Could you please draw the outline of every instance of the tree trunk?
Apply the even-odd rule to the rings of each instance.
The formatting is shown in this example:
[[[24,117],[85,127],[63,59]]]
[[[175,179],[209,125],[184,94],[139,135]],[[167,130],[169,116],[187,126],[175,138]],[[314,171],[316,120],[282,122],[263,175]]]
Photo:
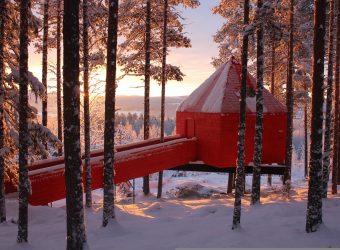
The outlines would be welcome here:
[[[79,0],[64,0],[64,7],[63,33],[64,43],[64,63],[63,77],[64,81],[63,85],[64,105],[64,141],[65,163],[66,204],[67,218],[67,249],[83,249],[83,245],[86,240],[85,235],[84,218],[83,197],[82,174],[82,167],[80,143],[80,94],[79,71]]]
[[[47,93],[47,75],[48,63],[47,59],[48,55],[48,35],[49,23],[48,25],[49,17],[49,0],[44,0],[44,8],[43,29],[43,48],[42,55],[43,53],[42,66],[42,84],[44,85],[45,89],[45,97],[42,101],[42,125],[46,127],[47,127],[47,119],[48,121],[47,114],[47,102],[48,98]]]
[[[244,169],[245,147],[246,119],[246,95],[247,77],[248,71],[247,73],[248,51],[249,35],[246,31],[246,28],[249,23],[249,0],[244,0],[244,29],[243,34],[242,57],[242,69],[240,95],[241,95],[240,106],[240,119],[238,139],[238,149],[236,179],[235,194],[235,198],[233,216],[233,224],[232,229],[236,229],[240,224],[241,212],[241,198],[244,192]]]
[[[332,120],[333,112],[332,108],[333,102],[333,55],[334,33],[333,29],[334,25],[334,1],[330,0],[329,28],[329,36],[328,43],[329,41],[328,52],[328,66],[327,89],[327,97],[326,108],[325,131],[324,147],[323,162],[323,195],[322,193],[323,198],[327,198],[327,193],[329,177],[330,162],[330,158],[332,151]]]
[[[271,45],[272,49],[272,53],[271,60],[272,58],[271,67],[271,93],[274,97],[275,95],[275,72],[276,54],[276,47],[275,38],[275,34],[273,31],[272,39],[272,43]],[[269,186],[272,186],[272,175],[270,174],[269,173],[267,182]]]
[[[332,179],[332,194],[337,194],[337,189],[339,162],[338,156],[339,142],[340,133],[339,130],[339,92],[340,78],[339,74],[340,68],[340,18],[340,4],[338,4],[338,16],[337,21],[336,44],[336,48],[335,71],[335,96],[334,105],[335,109],[334,120],[334,135],[333,133],[334,139],[333,156]]]
[[[231,173],[231,171],[228,175],[228,181],[227,190],[227,194],[232,194],[232,191],[234,187],[235,178],[234,177],[234,173]]]
[[[272,41],[271,48],[272,46],[271,67],[271,89],[270,87],[271,93],[274,97],[275,95],[275,74],[276,66],[275,68],[276,58],[276,47],[275,38],[275,34],[273,34],[272,37]]]
[[[28,238],[28,200],[29,190],[28,171],[27,167],[28,161],[28,125],[27,121],[28,117],[27,111],[28,105],[28,41],[29,43],[28,34],[28,24],[30,4],[30,0],[22,0],[20,6],[20,52],[19,71],[20,75],[19,92],[19,101],[20,105],[19,110],[19,207],[18,230],[18,235],[17,239],[18,243],[27,242]]]
[[[166,69],[167,48],[167,32],[168,12],[168,0],[164,0],[164,4],[163,23],[163,43],[162,64],[162,81],[161,86],[162,84],[161,103],[161,127],[160,142],[163,143],[164,141],[164,131],[165,111],[165,87],[167,78]],[[163,176],[163,171],[160,171],[159,173],[157,198],[161,198],[162,194]]]
[[[5,95],[4,84],[5,76],[4,51],[4,34],[6,6],[5,1],[0,1],[0,148],[4,147],[5,140],[4,135],[4,115],[3,117],[4,109],[4,104]],[[5,194],[4,180],[5,168],[5,163],[3,155],[0,155],[0,223],[6,221],[6,215]]]
[[[306,179],[308,176],[308,153],[309,149],[308,144],[308,99],[306,99],[306,101],[304,109],[304,141],[305,157],[304,161],[305,169],[304,174]],[[308,92],[308,90],[307,83],[305,83],[305,90],[307,94]]]
[[[62,133],[63,135],[62,124],[62,109],[61,86],[62,82],[61,77],[61,25],[62,19],[61,21],[62,4],[62,0],[58,0],[57,19],[57,119],[58,135],[58,139],[62,142],[63,138]],[[62,147],[58,147],[58,153],[61,157],[63,151]]]
[[[261,170],[262,156],[263,130],[263,78],[264,56],[264,44],[263,27],[261,23],[260,23],[257,30],[257,79],[256,102],[256,119],[255,134],[254,157],[253,176],[252,189],[251,204],[258,204],[260,201]],[[258,0],[257,5],[260,12],[263,5],[263,0]]]
[[[107,226],[111,220],[115,218],[114,209],[114,153],[115,119],[115,106],[116,84],[116,77],[117,41],[118,19],[118,0],[110,0],[109,3],[108,37],[107,44],[107,57],[106,80],[105,110],[105,120],[104,143],[104,193],[103,216],[103,227]]]
[[[145,83],[144,106],[144,140],[150,139],[149,138],[149,131],[150,103],[149,99],[150,93],[150,59],[151,55],[150,51],[151,41],[151,0],[147,0],[146,5],[146,17],[145,24],[146,28],[145,33]],[[145,195],[149,194],[150,192],[149,181],[149,176],[144,176],[143,179],[143,191]]]
[[[286,142],[285,159],[286,167],[284,175],[284,183],[289,185],[286,187],[290,187],[291,178],[292,158],[292,148],[293,126],[293,113],[294,101],[293,97],[294,93],[293,82],[293,72],[294,54],[293,56],[294,50],[294,0],[290,0],[290,24],[289,47],[288,65],[287,74],[287,80],[286,95],[287,117],[287,129]]]
[[[83,98],[84,104],[84,127],[85,161],[85,168],[86,182],[85,186],[86,200],[86,206],[90,208],[92,203],[91,184],[91,179],[92,181],[91,173],[90,150],[90,119],[89,96],[89,41],[88,30],[89,26],[88,9],[88,0],[83,0],[83,51],[84,55],[83,59],[84,73],[84,100]]]
[[[325,35],[326,15],[327,1],[323,0],[315,0],[314,29],[313,60],[313,81],[312,104],[312,115],[311,138],[310,175],[309,182],[307,211],[306,228],[306,232],[315,232],[320,224],[322,223],[322,174],[322,143],[323,135],[322,131],[323,127],[323,117],[324,89],[323,91],[324,83],[324,68],[325,46]]]

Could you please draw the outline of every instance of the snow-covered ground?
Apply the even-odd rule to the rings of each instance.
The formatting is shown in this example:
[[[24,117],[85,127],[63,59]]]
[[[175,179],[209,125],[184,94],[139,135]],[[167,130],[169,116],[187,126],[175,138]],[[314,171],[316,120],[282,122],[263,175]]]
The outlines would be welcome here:
[[[96,249],[140,250],[159,249],[171,250],[181,247],[340,247],[340,195],[334,196],[330,195],[328,199],[324,201],[324,224],[317,233],[307,234],[304,229],[306,212],[307,184],[303,177],[302,165],[297,163],[293,171],[293,189],[290,197],[285,196],[281,189],[281,180],[277,177],[273,178],[274,183],[273,187],[266,186],[266,177],[262,177],[262,204],[257,206],[249,206],[249,194],[243,201],[241,228],[235,231],[231,230],[234,197],[225,194],[227,183],[227,175],[221,174],[205,174],[189,173],[184,177],[171,177],[173,172],[166,172],[164,184],[164,196],[163,200],[158,200],[152,195],[146,197],[141,194],[141,181],[137,180],[137,189],[136,204],[132,203],[131,199],[119,195],[116,211],[117,221],[107,228],[101,228],[102,210],[102,201],[101,190],[95,191],[94,196],[95,203],[91,209],[86,209],[86,223],[89,249]],[[17,198],[12,196],[7,197],[8,222],[0,225],[0,249],[65,249],[66,222],[64,201],[58,201],[51,207],[29,207],[29,243],[21,245],[16,244],[17,225],[14,223],[17,219]],[[155,177],[151,182],[152,191],[156,192],[157,181]],[[250,189],[251,177],[247,177],[247,189]]]

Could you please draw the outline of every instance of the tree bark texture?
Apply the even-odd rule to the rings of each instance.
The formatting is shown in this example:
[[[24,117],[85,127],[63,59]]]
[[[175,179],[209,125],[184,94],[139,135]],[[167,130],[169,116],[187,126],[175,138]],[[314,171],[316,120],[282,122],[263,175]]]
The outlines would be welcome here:
[[[323,158],[323,195],[322,193],[323,198],[327,198],[327,193],[329,177],[329,172],[331,165],[330,159],[332,151],[332,133],[333,99],[333,61],[334,53],[333,55],[334,47],[334,1],[330,0],[329,28],[328,39],[328,65],[327,88],[327,99],[326,104],[325,127],[324,149]]]
[[[67,220],[67,249],[84,249],[85,235],[83,197],[82,174],[82,167],[80,143],[80,95],[79,66],[80,60],[79,51],[80,47],[79,42],[79,0],[64,0],[63,36],[64,40],[64,56],[63,85],[64,107],[64,143],[65,165],[66,202]]]
[[[84,76],[83,74],[84,86],[84,94],[83,98],[84,104],[84,137],[85,143],[84,141],[85,147],[85,173],[86,179],[85,187],[86,199],[85,197],[86,203],[86,207],[91,207],[92,202],[91,183],[92,179],[91,174],[90,146],[90,116],[89,83],[89,39],[88,30],[89,26],[88,7],[88,0],[83,0],[83,56]]]
[[[47,127],[48,116],[47,109],[47,99],[48,101],[47,92],[47,83],[48,57],[48,38],[49,22],[48,24],[49,18],[49,0],[44,0],[44,8],[43,29],[43,46],[42,57],[43,55],[42,62],[42,84],[44,85],[45,89],[45,97],[42,101],[42,125],[46,127]]]
[[[0,1],[0,148],[3,148],[5,143],[4,130],[4,104],[5,92],[4,88],[5,74],[4,51],[5,41],[4,36],[5,18],[6,8],[6,4],[4,0]],[[3,155],[0,155],[0,223],[6,221],[6,215],[5,194],[4,178],[5,170],[5,163]]]
[[[28,238],[28,198],[29,192],[28,169],[27,167],[28,163],[28,143],[29,139],[28,134],[28,121],[27,123],[28,115],[27,111],[28,105],[28,45],[29,41],[28,36],[28,24],[30,4],[30,0],[22,0],[20,4],[20,51],[19,72],[20,76],[19,91],[19,101],[20,105],[19,110],[19,207],[18,230],[17,243],[27,242]]]
[[[147,0],[146,5],[146,11],[145,28],[146,26],[145,35],[145,73],[144,71],[145,78],[145,82],[144,105],[144,140],[150,139],[149,138],[149,130],[150,108],[150,102],[149,98],[150,94],[150,78],[151,74],[150,70],[151,62],[151,52],[150,54],[151,44],[151,0]],[[144,176],[143,179],[143,191],[145,195],[149,194],[150,192],[149,181],[149,176]]]
[[[162,81],[161,86],[162,84],[161,103],[161,125],[160,142],[163,143],[164,141],[164,133],[165,111],[165,93],[167,76],[166,71],[167,48],[167,34],[168,12],[168,0],[164,0],[164,4],[163,23],[163,41],[162,62]],[[157,198],[161,198],[162,194],[163,176],[163,171],[159,171],[158,185]]]
[[[261,175],[261,168],[260,166],[262,162],[263,131],[263,78],[264,56],[264,40],[263,27],[261,23],[260,23],[257,29],[257,78],[256,101],[256,116],[254,148],[254,158],[252,190],[251,203],[256,204],[260,203],[260,197]],[[260,11],[263,5],[263,0],[258,0],[257,6]]]
[[[103,217],[103,227],[107,226],[111,220],[113,220],[115,216],[114,211],[114,154],[115,118],[115,106],[116,84],[116,71],[117,49],[117,43],[118,35],[117,37],[118,23],[118,0],[110,0],[109,3],[108,37],[107,44],[107,57],[106,80],[105,110],[105,120],[104,143],[104,194]]]
[[[63,139],[63,134],[62,119],[63,121],[62,114],[62,99],[61,95],[62,89],[61,65],[61,25],[62,19],[61,15],[62,9],[62,0],[58,0],[57,19],[57,120],[58,134],[58,138],[62,143]],[[61,156],[63,151],[63,147],[59,147],[58,152],[59,156]]]
[[[287,118],[287,125],[286,146],[285,157],[286,169],[284,175],[284,183],[291,182],[291,178],[292,156],[292,148],[293,126],[293,115],[294,111],[293,109],[294,105],[294,101],[293,97],[294,93],[293,80],[294,48],[294,0],[290,0],[290,24],[289,47],[289,53],[288,60],[287,77],[286,96]]]
[[[233,216],[233,224],[232,229],[235,229],[239,226],[241,217],[241,205],[242,201],[241,199],[244,193],[244,179],[245,174],[244,171],[245,149],[246,118],[246,95],[247,77],[248,73],[247,69],[248,57],[248,50],[249,36],[246,32],[246,28],[249,23],[249,0],[244,0],[244,29],[243,34],[242,57],[242,67],[240,95],[240,118],[238,138],[238,147],[237,166],[236,175],[235,198]]]
[[[309,186],[308,193],[307,215],[306,222],[306,230],[308,233],[316,231],[322,222],[322,162],[323,158],[322,153],[323,132],[322,134],[323,124],[324,82],[324,68],[325,46],[325,34],[326,16],[327,0],[315,0],[314,13],[314,30],[313,53],[313,79],[312,102],[312,114],[311,137],[310,164]]]
[[[338,154],[339,144],[340,138],[339,140],[340,135],[339,128],[339,95],[340,77],[339,73],[340,69],[340,18],[338,18],[337,19],[336,44],[336,48],[335,69],[335,85],[334,108],[335,109],[334,116],[334,127],[333,134],[334,138],[333,143],[333,155],[332,178],[332,194],[337,194],[338,176],[339,163]],[[338,2],[338,17],[340,16],[340,5]]]

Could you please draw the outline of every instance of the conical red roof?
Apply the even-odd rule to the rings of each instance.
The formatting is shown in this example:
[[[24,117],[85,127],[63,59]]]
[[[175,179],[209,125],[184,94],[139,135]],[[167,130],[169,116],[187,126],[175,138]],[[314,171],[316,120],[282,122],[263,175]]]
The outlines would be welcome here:
[[[239,100],[240,96],[241,76],[241,65],[232,59],[220,67],[201,85],[186,99],[181,104],[177,111],[188,112],[223,113],[239,113],[240,105]],[[264,99],[264,112],[273,113],[279,113],[286,112],[286,108],[273,96],[270,93],[267,89],[264,89],[263,95]],[[249,91],[247,91],[247,112],[252,113],[256,112],[256,96],[255,98],[256,80],[249,73],[248,76],[247,83]]]

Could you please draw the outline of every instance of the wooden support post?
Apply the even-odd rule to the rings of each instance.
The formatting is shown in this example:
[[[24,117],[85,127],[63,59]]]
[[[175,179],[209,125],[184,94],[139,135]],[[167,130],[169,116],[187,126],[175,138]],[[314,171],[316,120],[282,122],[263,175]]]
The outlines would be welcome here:
[[[229,173],[228,181],[227,194],[231,194],[233,189],[234,183],[233,185],[234,181],[234,173]]]

